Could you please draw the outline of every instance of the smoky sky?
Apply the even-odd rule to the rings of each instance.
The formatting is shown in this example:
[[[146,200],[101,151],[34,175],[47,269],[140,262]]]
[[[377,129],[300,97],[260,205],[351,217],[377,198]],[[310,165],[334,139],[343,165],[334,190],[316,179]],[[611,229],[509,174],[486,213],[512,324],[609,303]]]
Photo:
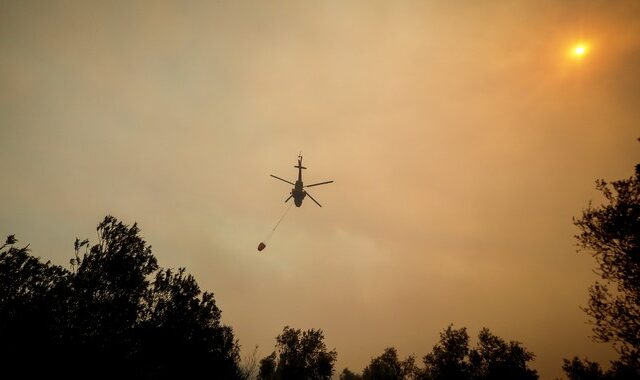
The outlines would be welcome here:
[[[0,234],[15,233],[38,257],[67,266],[75,236],[96,241],[95,226],[106,213],[139,225],[163,267],[186,267],[204,289],[212,292],[247,355],[258,344],[260,357],[272,352],[275,336],[286,326],[323,329],[328,347],[338,350],[337,372],[346,366],[358,372],[387,346],[396,346],[402,356],[429,352],[446,326],[467,327],[473,337],[484,325],[503,338],[521,341],[536,354],[535,366],[544,380],[560,376],[562,359],[577,355],[606,363],[615,356],[609,346],[592,342],[586,316],[582,311],[596,263],[586,254],[577,254],[572,221],[590,201],[600,202],[594,180],[628,178],[639,159],[640,79],[640,5],[636,2],[474,2],[373,1],[361,2],[178,2],[0,1],[0,202]],[[295,180],[295,158],[303,151],[307,182],[334,180],[333,184],[309,189],[322,208],[309,201],[291,210],[261,254],[256,249],[283,212],[290,187],[269,177],[269,173]],[[568,49],[581,39],[590,43],[589,53],[580,61],[568,57]]]

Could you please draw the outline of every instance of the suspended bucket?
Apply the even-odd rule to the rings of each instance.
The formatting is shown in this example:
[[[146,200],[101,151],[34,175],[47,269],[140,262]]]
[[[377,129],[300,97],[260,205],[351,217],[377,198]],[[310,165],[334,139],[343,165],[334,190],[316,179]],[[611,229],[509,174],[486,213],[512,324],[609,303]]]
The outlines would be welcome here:
[[[264,242],[260,242],[257,249],[259,250],[257,251],[262,251],[266,246]]]

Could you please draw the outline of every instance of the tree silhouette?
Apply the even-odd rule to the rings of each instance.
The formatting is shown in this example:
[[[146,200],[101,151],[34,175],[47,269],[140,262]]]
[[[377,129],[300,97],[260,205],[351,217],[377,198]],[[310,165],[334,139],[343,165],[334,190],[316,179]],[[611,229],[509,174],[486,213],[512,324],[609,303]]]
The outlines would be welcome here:
[[[613,377],[609,374],[605,374],[598,363],[587,360],[582,361],[576,357],[570,361],[564,358],[562,367],[569,380],[599,380],[612,379]]]
[[[61,339],[59,327],[67,321],[64,315],[69,293],[69,273],[64,268],[46,263],[30,255],[28,246],[18,248],[14,246],[18,240],[11,234],[0,248],[0,359],[5,367],[17,366],[29,360],[45,358],[47,354],[58,347]],[[33,366],[24,368],[33,372]]]
[[[275,351],[260,361],[259,372],[259,379],[268,380],[272,380],[281,377],[276,377],[276,372],[278,364],[277,361],[277,356]]]
[[[136,224],[130,227],[108,215],[98,226],[98,243],[90,248],[89,253],[82,256],[76,273],[70,277],[71,295],[69,306],[69,321],[64,336],[69,338],[69,344],[77,349],[74,356],[83,358],[82,363],[94,367],[105,367],[105,371],[117,375],[125,372],[132,363],[139,344],[136,335],[139,326],[138,317],[144,309],[143,297],[149,286],[148,276],[158,269],[157,259],[151,254],[151,249],[139,235],[139,230]]]
[[[399,360],[396,349],[393,347],[389,347],[384,350],[383,354],[378,357],[372,359],[369,365],[363,370],[362,379],[367,380],[400,380],[413,378],[418,375],[417,368],[415,364],[415,359],[412,355],[403,361]]]
[[[433,347],[432,352],[424,356],[423,361],[425,366],[424,373],[425,378],[434,380],[445,379],[449,379],[453,380],[470,378],[470,366],[467,359],[469,352],[468,344],[469,338],[465,327],[457,330],[450,326],[440,334],[440,342]]]
[[[492,334],[487,328],[483,328],[479,333],[477,346],[469,348],[469,336],[465,328],[455,329],[450,324],[440,335],[440,340],[423,359],[424,367],[420,368],[415,362],[414,356],[410,355],[403,361],[399,360],[396,349],[392,347],[386,348],[382,355],[372,359],[370,363],[364,370],[361,377],[347,369],[342,372],[341,379],[391,380],[438,380],[442,379],[463,380],[494,380],[510,379],[533,380],[538,379],[537,372],[527,367],[534,357],[533,353],[528,351],[518,342],[512,341],[507,343],[501,338]]]
[[[310,380],[321,379],[330,379],[334,371],[333,367],[338,355],[335,350],[328,351],[324,342],[324,336],[321,330],[312,329],[304,331],[286,326],[283,331],[276,339],[276,351],[261,360],[259,375],[260,379],[306,379]]]
[[[98,242],[80,256],[79,247],[88,246],[88,241],[75,242],[76,255],[71,261],[73,272],[41,261],[29,254],[28,248],[14,248],[15,238],[10,236],[0,250],[0,343],[6,367],[18,370],[27,377],[34,375],[104,378],[111,377],[168,378],[210,375],[218,378],[233,379],[240,378],[239,349],[231,328],[220,323],[221,311],[216,305],[213,293],[201,292],[194,278],[181,270],[160,269],[149,245],[141,238],[136,224],[130,227],[108,215],[98,226]],[[28,365],[35,360],[39,365]]]
[[[599,379],[603,378],[640,379],[640,164],[635,166],[635,174],[629,178],[608,183],[603,180],[596,181],[596,188],[604,195],[605,204],[595,207],[590,203],[582,213],[581,219],[573,219],[580,232],[576,237],[581,251],[587,252],[595,258],[598,265],[597,273],[602,279],[589,288],[589,301],[587,306],[583,309],[592,321],[595,341],[612,342],[620,357],[607,372],[602,372],[598,364],[587,360],[583,362],[577,358],[564,361],[563,369],[570,379]]]
[[[470,350],[469,357],[472,378],[478,380],[501,379],[518,379],[525,380],[529,379],[533,380],[538,378],[537,371],[528,368],[528,363],[534,359],[534,354],[528,351],[518,342],[512,341],[508,343],[499,337],[492,334],[487,328],[483,328],[478,335],[478,346]]]
[[[603,342],[613,342],[616,349],[621,355],[620,360],[625,364],[640,370],[640,165],[636,165],[635,176],[609,184],[603,180],[596,181],[596,186],[605,198],[605,204],[595,208],[590,204],[583,212],[581,218],[573,221],[581,232],[576,237],[582,250],[589,252],[595,258],[598,265],[598,273],[604,282],[597,282],[589,289],[590,299],[585,311],[591,318],[594,325],[593,331],[597,340]]]
[[[479,332],[477,347],[469,349],[469,337],[465,328],[455,329],[450,325],[440,336],[440,342],[434,346],[432,352],[426,355],[423,359],[425,366],[422,378],[431,380],[444,379],[471,379],[475,380],[496,379],[538,379],[537,371],[528,368],[528,363],[534,359],[534,354],[528,351],[518,342],[512,341],[507,343],[502,339],[492,334],[486,327]]]
[[[353,372],[347,368],[344,368],[339,378],[341,380],[362,380],[362,376],[358,374]]]

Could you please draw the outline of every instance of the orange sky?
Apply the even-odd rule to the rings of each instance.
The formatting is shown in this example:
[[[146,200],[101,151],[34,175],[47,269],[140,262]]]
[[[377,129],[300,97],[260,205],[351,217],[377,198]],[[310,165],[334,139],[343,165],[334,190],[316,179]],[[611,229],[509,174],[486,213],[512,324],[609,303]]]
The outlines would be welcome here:
[[[67,266],[75,237],[95,239],[95,226],[107,212],[130,223],[137,221],[163,267],[186,267],[206,290],[214,291],[224,316],[248,353],[257,343],[261,357],[269,353],[282,326],[324,329],[328,347],[338,349],[337,373],[346,366],[358,372],[387,346],[396,346],[402,356],[427,354],[446,325],[466,326],[474,338],[484,325],[503,338],[520,340],[538,356],[534,364],[544,380],[560,376],[561,358],[579,355],[604,362],[614,356],[608,346],[590,342],[586,315],[578,308],[586,302],[594,261],[576,253],[572,220],[590,200],[599,201],[593,180],[627,178],[640,160],[640,26],[639,2],[410,2],[175,2],[3,1],[0,5],[0,168],[5,177],[0,190],[0,234],[14,233],[44,259]],[[297,152],[304,152],[307,181],[335,180],[334,184],[312,189],[323,209],[307,200],[302,208],[292,210],[262,253],[255,250],[282,212],[289,188],[268,174],[294,179]],[[587,54],[578,61],[567,54],[577,41],[589,42]]]

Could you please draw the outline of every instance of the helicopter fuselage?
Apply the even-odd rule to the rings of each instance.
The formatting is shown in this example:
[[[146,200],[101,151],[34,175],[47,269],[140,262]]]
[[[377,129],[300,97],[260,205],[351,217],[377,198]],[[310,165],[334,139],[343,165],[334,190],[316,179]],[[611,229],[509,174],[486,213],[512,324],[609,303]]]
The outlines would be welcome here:
[[[293,189],[291,190],[291,194],[293,198],[296,207],[300,207],[306,195],[306,192],[302,189],[304,188],[303,183],[301,180],[297,180],[295,184]]]

